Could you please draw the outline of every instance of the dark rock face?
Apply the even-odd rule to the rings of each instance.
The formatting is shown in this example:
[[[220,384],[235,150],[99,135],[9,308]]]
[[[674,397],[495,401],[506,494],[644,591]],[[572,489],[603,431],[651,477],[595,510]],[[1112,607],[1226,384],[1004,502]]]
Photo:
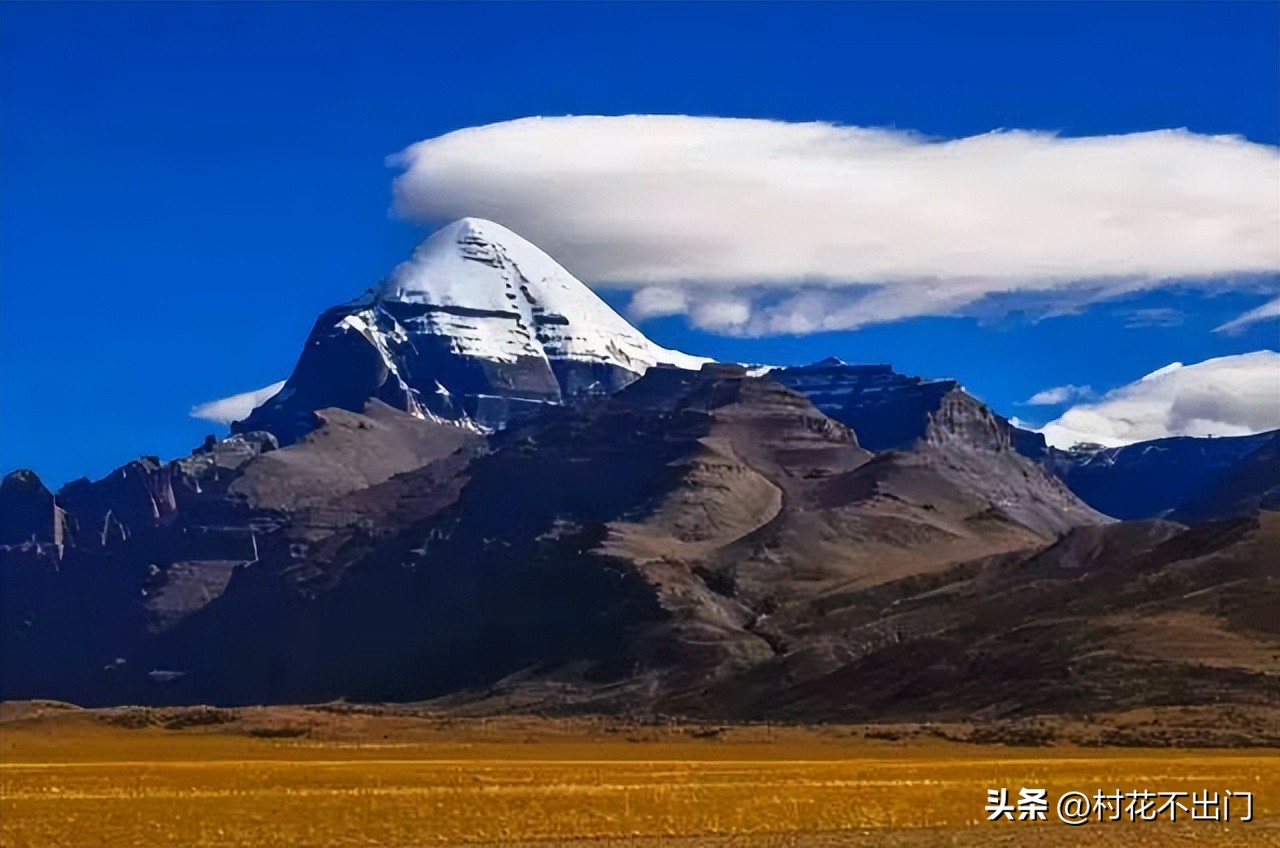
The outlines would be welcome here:
[[[1058,479],[1014,449],[1013,434],[1005,421],[972,397],[957,389],[944,396],[936,411],[929,415],[924,438],[915,452],[928,457],[941,474],[961,488],[986,493],[993,508],[1043,536],[1058,536],[1075,527],[1106,523],[1109,519],[1085,504]]]
[[[1063,451],[1051,448],[1045,455],[1044,464],[1088,504],[1107,514],[1122,519],[1168,517],[1198,520],[1244,514],[1275,501],[1280,485],[1280,462],[1270,460],[1276,456],[1280,430],[1252,436],[1216,438],[1177,437],[1138,443],[1118,448]]]
[[[832,357],[812,365],[776,370],[769,375],[805,396],[826,413],[853,428],[862,445],[876,451],[909,451],[911,457],[884,459],[884,467],[927,464],[936,475],[967,491],[985,492],[993,509],[1003,511],[1042,535],[1053,536],[1079,525],[1099,522],[1104,518],[1083,504],[1058,480],[1024,456],[1021,449],[1034,449],[1035,435],[1015,428],[949,380],[928,381],[895,373],[889,365],[850,365]]]
[[[1280,511],[1280,430],[1263,434],[1262,443],[1245,455],[1193,495],[1185,499],[1170,515],[1171,519],[1187,523],[1193,523],[1245,515],[1259,510]]]
[[[240,571],[258,562],[272,540],[294,532],[294,540],[362,521],[364,514],[325,509],[330,501],[452,454],[470,456],[483,449],[483,439],[473,432],[408,416],[375,401],[360,414],[321,409],[320,426],[299,443],[281,450],[272,434],[256,432],[209,440],[186,458],[167,464],[148,457],[129,463],[99,481],[79,480],[67,485],[56,495],[63,545],[0,544],[0,631],[5,697],[49,691],[88,703],[120,696],[150,672],[127,663],[145,661],[145,648],[220,599]],[[6,518],[41,514],[55,499],[33,479],[19,478],[5,486],[5,498],[33,508],[3,512]],[[24,518],[22,533],[34,525]]]
[[[57,504],[53,495],[34,472],[27,470],[19,470],[6,475],[0,483],[0,545],[45,544],[59,546],[63,544],[65,533],[65,514]]]
[[[558,405],[583,395],[607,395],[636,379],[644,366],[632,370],[607,362],[556,360],[530,355],[501,360],[457,352],[453,340],[446,335],[426,334],[411,335],[405,328],[426,308],[419,305],[385,302],[330,309],[317,320],[293,374],[282,390],[233,427],[234,432],[269,431],[289,445],[316,427],[315,409],[335,408],[359,412],[371,398],[410,414],[493,429],[548,404]]]
[[[863,446],[875,452],[909,447],[924,436],[929,416],[938,409],[944,397],[958,388],[954,380],[929,381],[899,374],[888,365],[849,365],[833,357],[810,365],[779,369],[770,374],[780,383],[804,395],[823,412],[853,428]]]
[[[1040,433],[1020,428],[1013,425],[1001,416],[997,416],[1001,422],[1007,426],[1010,433],[1013,446],[1017,452],[1033,460],[1040,461],[1045,457],[1049,449],[1044,436]]]
[[[831,357],[810,365],[777,369],[770,374],[781,383],[808,397],[820,410],[853,428],[864,446],[873,451],[907,448],[925,436],[926,423],[954,393],[963,391],[955,380],[931,380],[899,374],[889,365],[852,365]],[[993,412],[992,416],[1007,437],[1001,437],[1023,456],[1039,460],[1046,450],[1043,435],[1011,426],[1008,420]]]
[[[125,541],[133,532],[166,524],[176,512],[176,496],[174,490],[175,469],[153,457],[145,457],[118,468],[104,479],[92,482],[85,477],[69,483],[60,490],[59,497],[74,522],[78,544],[90,544],[94,541],[103,546]]]
[[[1268,462],[1269,451],[1276,451],[1277,432],[1244,437],[1212,438],[1181,437],[1143,442],[1121,448],[1060,450],[1047,446],[1042,435],[1013,426],[1008,420],[991,411],[973,412],[965,398],[981,407],[951,380],[930,381],[898,374],[888,365],[850,365],[833,358],[812,365],[775,370],[770,376],[805,395],[826,413],[855,429],[862,445],[877,451],[907,448],[920,442],[939,443],[942,427],[956,437],[948,443],[1012,451],[1041,465],[1090,507],[1110,517],[1128,520],[1167,517],[1183,520],[1201,520],[1246,514],[1280,499],[1280,462]]]
[[[387,333],[394,333],[394,320],[380,310],[347,306],[330,309],[320,316],[306,342],[295,370],[280,392],[253,411],[248,418],[233,425],[233,433],[268,431],[285,444],[293,443],[319,425],[314,411],[331,407],[359,413],[371,398],[410,414],[421,413],[422,408],[411,390],[395,371],[393,362],[378,348]],[[444,409],[454,417],[461,417],[462,409]]]

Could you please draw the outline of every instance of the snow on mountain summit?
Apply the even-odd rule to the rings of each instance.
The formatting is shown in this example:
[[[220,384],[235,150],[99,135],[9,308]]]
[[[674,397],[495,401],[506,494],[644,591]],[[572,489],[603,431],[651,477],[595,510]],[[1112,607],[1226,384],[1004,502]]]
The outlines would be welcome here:
[[[378,290],[380,302],[427,307],[402,320],[408,330],[452,337],[456,353],[509,362],[523,356],[605,362],[638,371],[659,363],[694,369],[711,360],[662,348],[646,338],[585,285],[539,248],[500,224],[477,218],[462,218],[437,231],[417,248],[411,258],[397,267]]]
[[[665,365],[694,370],[711,360],[657,346],[546,253],[500,224],[466,217],[433,233],[375,289],[353,302],[327,310],[318,319],[292,375],[280,392],[253,411],[236,429],[266,429],[285,442],[301,437],[313,426],[315,410],[333,407],[359,411],[374,398],[413,415],[449,420],[466,426],[501,427],[523,409],[568,402],[574,396],[612,393],[642,375],[650,366]]]

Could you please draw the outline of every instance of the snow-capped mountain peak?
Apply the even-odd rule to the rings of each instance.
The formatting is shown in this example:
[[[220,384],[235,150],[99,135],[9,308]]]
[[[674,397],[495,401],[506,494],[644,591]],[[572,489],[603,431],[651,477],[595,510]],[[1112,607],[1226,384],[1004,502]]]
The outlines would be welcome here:
[[[501,225],[479,218],[462,218],[436,232],[419,246],[411,258],[397,267],[379,289],[379,300],[407,316],[401,320],[409,332],[447,335],[455,341],[455,353],[509,362],[523,356],[608,363],[639,372],[658,363],[694,369],[711,360],[668,350],[652,343],[571,273],[535,245]]]
[[[372,397],[410,412],[484,426],[500,426],[521,406],[563,402],[575,395],[614,392],[657,364],[696,370],[710,360],[657,346],[545,252],[500,224],[477,218],[463,218],[432,234],[378,286],[351,303],[322,313],[285,388],[252,413],[237,429],[268,428],[287,441],[306,431],[313,411],[329,405],[356,409]]]

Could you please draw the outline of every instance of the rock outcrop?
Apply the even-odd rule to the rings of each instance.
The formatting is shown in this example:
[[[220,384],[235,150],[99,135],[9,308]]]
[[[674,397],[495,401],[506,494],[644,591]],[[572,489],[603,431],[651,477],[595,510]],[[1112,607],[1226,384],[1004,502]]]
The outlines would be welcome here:
[[[45,544],[61,547],[66,536],[66,516],[53,495],[34,472],[23,469],[7,474],[0,483],[0,545]]]

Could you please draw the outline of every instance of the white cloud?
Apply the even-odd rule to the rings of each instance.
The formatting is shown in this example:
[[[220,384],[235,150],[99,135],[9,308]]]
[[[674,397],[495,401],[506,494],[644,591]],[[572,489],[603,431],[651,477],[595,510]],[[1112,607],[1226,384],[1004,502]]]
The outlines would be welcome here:
[[[1114,446],[1169,436],[1236,436],[1280,428],[1280,352],[1259,351],[1251,353],[1215,358],[1191,365],[1174,363],[1108,393],[1097,402],[1077,405],[1040,429],[1049,444],[1063,448],[1082,442]]]
[[[1269,319],[1280,317],[1280,298],[1276,298],[1225,323],[1215,328],[1215,332],[1235,333],[1252,324]]]
[[[415,144],[390,160],[403,171],[395,181],[396,208],[409,216],[436,223],[470,214],[495,220],[525,235],[589,283],[634,288],[633,317],[686,313],[694,323],[719,332],[759,335],[845,329],[920,315],[955,315],[991,299],[1017,295],[1045,307],[1082,303],[1182,280],[1228,288],[1280,270],[1280,152],[1273,146],[1176,130],[1077,139],[1026,131],[1005,131],[941,142],[903,131],[762,120],[651,116],[531,118],[461,130]]]
[[[192,417],[226,424],[246,418],[253,410],[272,397],[284,387],[286,381],[281,381],[259,389],[208,402],[192,408],[189,413]]]
[[[1090,386],[1080,386],[1068,384],[1043,390],[1035,394],[1024,402],[1024,405],[1042,405],[1046,406],[1062,404],[1077,400],[1082,400],[1092,397],[1094,393]]]

